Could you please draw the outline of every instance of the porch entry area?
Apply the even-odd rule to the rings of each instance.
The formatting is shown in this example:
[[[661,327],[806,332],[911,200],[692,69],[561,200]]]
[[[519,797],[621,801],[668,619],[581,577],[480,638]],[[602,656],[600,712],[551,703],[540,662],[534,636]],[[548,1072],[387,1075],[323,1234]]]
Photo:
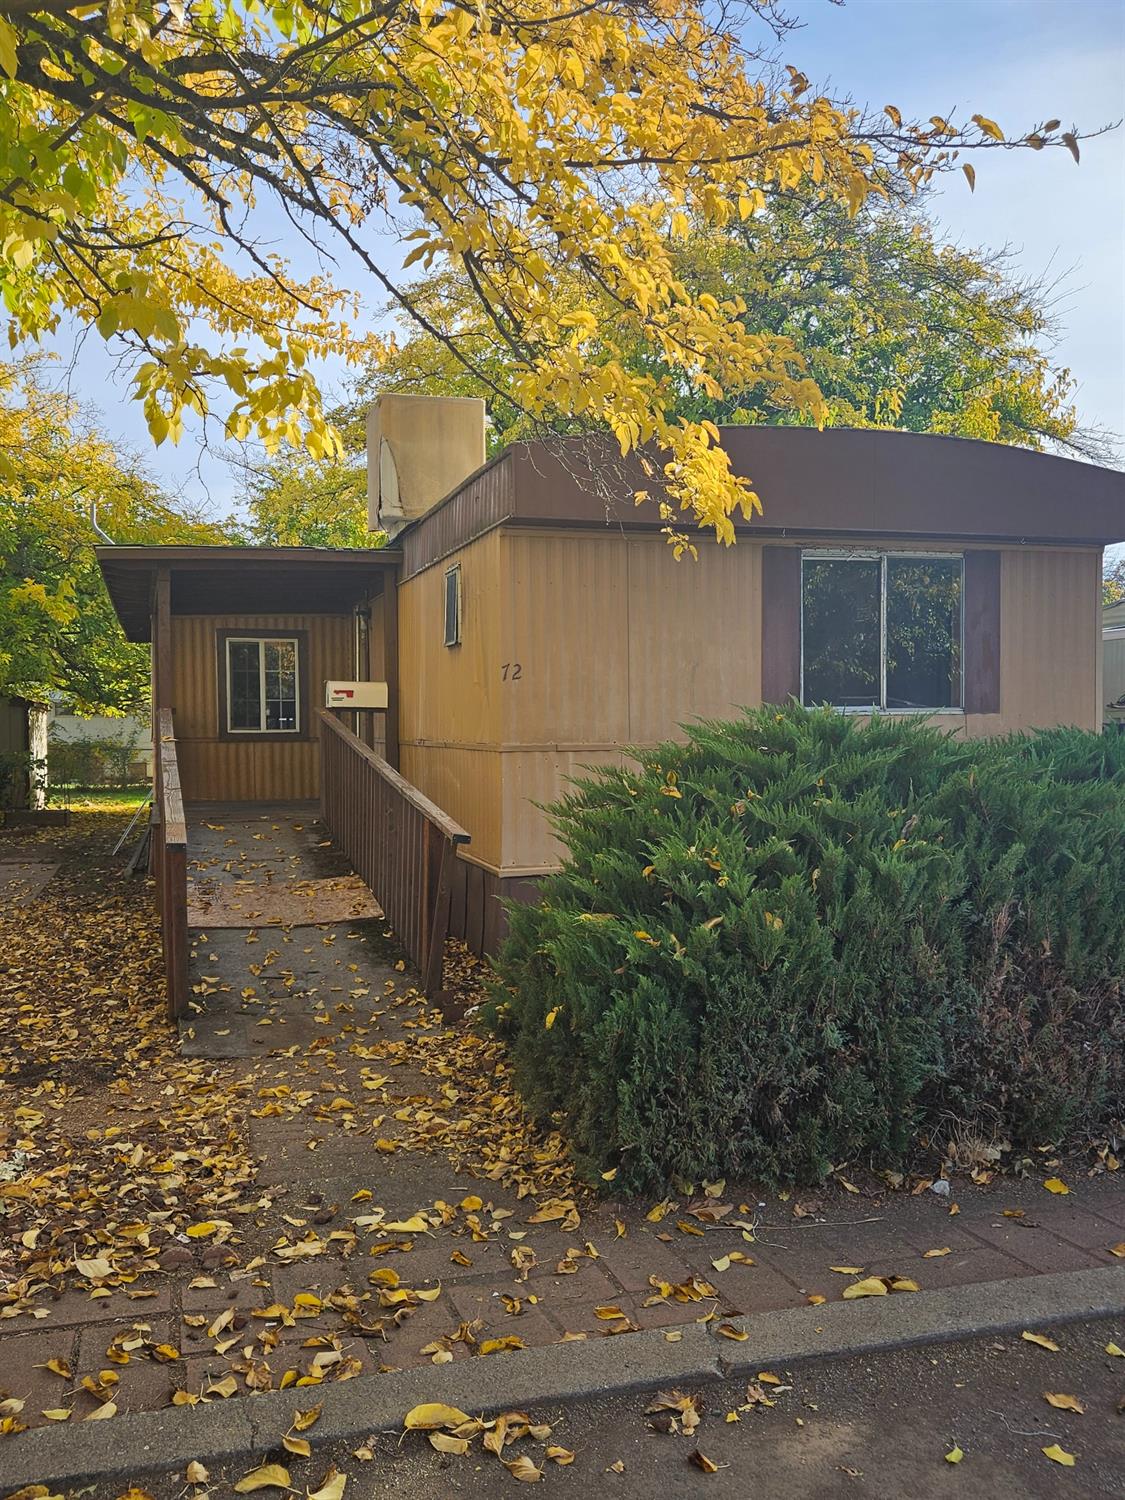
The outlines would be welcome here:
[[[390,549],[105,548],[101,561],[119,614],[132,638],[151,640],[153,661],[154,792],[149,860],[159,899],[169,1013],[182,1023],[208,982],[190,967],[193,934],[255,927],[290,929],[365,922],[392,930],[432,1001],[440,1000],[456,851],[470,835],[398,773],[397,554]],[[386,683],[386,709],[361,712],[323,708],[327,681]],[[284,834],[288,851],[270,859],[252,857],[273,844]]]
[[[242,1024],[228,1001],[216,1012],[207,997],[215,992],[200,945],[221,950],[231,943],[223,934],[239,932],[243,941],[271,942],[270,933],[283,933],[287,943],[295,930],[371,926],[372,936],[400,946],[419,973],[423,992],[440,1006],[457,847],[470,843],[469,836],[327,710],[318,710],[322,795],[319,802],[184,802],[171,712],[158,711],[159,748],[151,829],[150,861],[160,910],[168,1013],[184,1026],[191,1049],[208,1056],[253,1054],[238,1042]],[[290,974],[290,984],[308,976]]]

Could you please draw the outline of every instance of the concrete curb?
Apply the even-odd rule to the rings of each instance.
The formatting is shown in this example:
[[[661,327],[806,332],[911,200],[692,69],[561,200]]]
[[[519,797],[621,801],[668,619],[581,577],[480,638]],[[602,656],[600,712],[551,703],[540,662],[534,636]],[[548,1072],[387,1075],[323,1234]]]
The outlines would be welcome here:
[[[767,1367],[996,1334],[1102,1316],[1125,1315],[1125,1269],[1122,1265],[775,1312],[733,1321],[751,1336],[741,1343],[717,1337],[700,1323],[683,1327],[681,1339],[670,1342],[662,1331],[542,1346],[514,1354],[370,1376],[299,1392],[276,1392],[195,1407],[169,1407],[89,1425],[39,1427],[6,1442],[0,1456],[3,1488],[137,1476],[149,1469],[181,1468],[196,1458],[205,1462],[242,1455],[248,1459],[277,1445],[300,1404],[322,1403],[322,1416],[310,1435],[315,1444],[400,1428],[405,1412],[422,1401],[442,1401],[478,1415],[603,1395],[749,1376]]]

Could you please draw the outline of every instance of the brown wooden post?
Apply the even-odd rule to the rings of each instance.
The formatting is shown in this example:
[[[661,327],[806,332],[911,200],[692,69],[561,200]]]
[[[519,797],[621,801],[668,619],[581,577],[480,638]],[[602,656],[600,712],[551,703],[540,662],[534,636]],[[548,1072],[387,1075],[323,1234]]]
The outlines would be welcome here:
[[[158,900],[163,908],[164,890],[161,875],[161,859],[163,851],[163,835],[161,811],[163,802],[162,765],[160,738],[160,709],[171,706],[171,638],[170,573],[168,567],[157,568],[154,585],[151,612],[152,659],[151,710],[151,723],[153,746],[153,809],[150,836],[149,871],[156,878]]]
[[[187,848],[181,843],[167,847],[164,854],[167,897],[164,915],[165,947],[168,1011],[173,1021],[186,1014],[188,999],[188,967],[189,945],[187,914]]]
[[[384,671],[388,689],[388,706],[386,713],[384,758],[397,771],[400,766],[399,722],[400,692],[398,619],[397,580],[389,570],[384,575],[383,603]]]
[[[170,570],[166,567],[157,569],[154,593],[153,612],[153,677],[153,723],[155,732],[160,709],[172,708],[171,632]]]
[[[452,862],[456,854],[455,846],[451,840],[442,837],[438,878],[431,916],[425,971],[423,975],[423,990],[433,1003],[440,1005],[443,987],[444,949],[445,941],[448,933],[452,878]]]

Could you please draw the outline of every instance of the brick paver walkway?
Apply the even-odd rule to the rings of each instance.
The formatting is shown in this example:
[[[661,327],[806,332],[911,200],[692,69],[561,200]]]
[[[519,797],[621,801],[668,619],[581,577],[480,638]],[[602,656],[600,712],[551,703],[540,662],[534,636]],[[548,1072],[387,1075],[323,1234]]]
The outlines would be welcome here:
[[[186,1033],[187,1048],[227,1057],[245,1093],[258,1177],[232,1199],[226,1227],[199,1240],[182,1234],[160,1252],[162,1272],[122,1285],[0,1301],[0,1395],[23,1403],[18,1420],[33,1426],[69,1410],[77,1421],[109,1399],[129,1411],[454,1359],[519,1357],[518,1348],[573,1338],[598,1338],[785,1308],[815,1308],[864,1276],[906,1277],[924,1290],[1117,1263],[1125,1274],[1125,1174],[1057,1166],[1072,1192],[1056,1196],[1035,1178],[952,1183],[952,1196],[888,1191],[875,1183],[765,1200],[727,1184],[719,1199],[680,1193],[655,1220],[648,1204],[556,1200],[507,1186],[502,1144],[489,1157],[473,1134],[488,1111],[492,1081],[446,1067],[443,1048],[478,1046],[465,1026],[452,1033],[426,1016],[392,950],[377,933],[345,926],[208,933],[196,941],[197,1012]],[[228,824],[215,815],[202,858],[210,874],[254,866],[318,873],[327,857],[312,819],[272,815]],[[114,1100],[104,1099],[103,1124],[117,1121]]]

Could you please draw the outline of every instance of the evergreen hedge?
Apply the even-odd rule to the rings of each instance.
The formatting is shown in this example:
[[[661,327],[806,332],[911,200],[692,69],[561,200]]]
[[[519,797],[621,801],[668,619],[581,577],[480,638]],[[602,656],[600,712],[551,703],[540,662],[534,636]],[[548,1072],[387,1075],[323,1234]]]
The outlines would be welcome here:
[[[1028,1147],[1103,1127],[1125,1114],[1125,738],[1066,730],[963,743],[911,719],[853,717],[795,706],[687,728],[687,740],[636,753],[636,765],[597,772],[550,810],[569,853],[562,871],[544,881],[539,904],[511,908],[509,936],[500,954],[492,1020],[510,1039],[517,1083],[533,1113],[563,1124],[589,1177],[616,1166],[615,1187],[648,1192],[680,1179],[738,1176],[770,1183],[814,1181],[842,1160],[903,1163],[920,1137],[942,1140],[962,1130]]]

